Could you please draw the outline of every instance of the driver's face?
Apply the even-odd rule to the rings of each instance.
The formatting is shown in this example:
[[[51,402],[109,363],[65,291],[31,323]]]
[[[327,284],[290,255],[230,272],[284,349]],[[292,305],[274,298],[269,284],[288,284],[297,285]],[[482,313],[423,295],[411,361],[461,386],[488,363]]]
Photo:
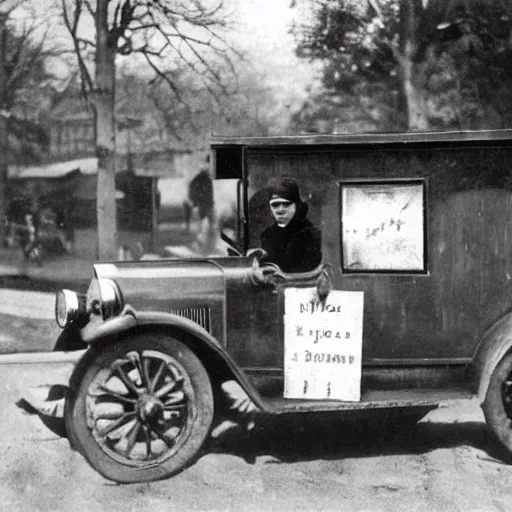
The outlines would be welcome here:
[[[296,212],[296,204],[292,202],[285,199],[276,197],[270,200],[270,205],[272,213],[277,223],[282,226],[286,226],[290,222],[294,216]]]

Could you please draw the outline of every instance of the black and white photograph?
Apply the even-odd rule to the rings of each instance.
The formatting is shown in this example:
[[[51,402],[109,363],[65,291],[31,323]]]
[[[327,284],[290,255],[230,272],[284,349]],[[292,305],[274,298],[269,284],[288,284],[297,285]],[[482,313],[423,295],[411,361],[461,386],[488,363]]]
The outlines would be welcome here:
[[[0,511],[15,512],[508,512],[512,501],[512,0],[0,0],[0,454]]]

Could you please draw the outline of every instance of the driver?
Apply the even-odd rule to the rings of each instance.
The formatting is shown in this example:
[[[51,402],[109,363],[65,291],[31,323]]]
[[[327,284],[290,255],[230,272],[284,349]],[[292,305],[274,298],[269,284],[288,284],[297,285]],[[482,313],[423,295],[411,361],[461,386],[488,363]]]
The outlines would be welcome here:
[[[263,259],[262,263],[273,263],[279,266],[284,273],[298,273],[314,270],[322,262],[321,241],[321,232],[307,219],[308,205],[301,200],[298,183],[290,178],[284,178],[272,189],[269,204],[275,223],[263,231],[261,235],[261,247],[267,252],[267,256]]]

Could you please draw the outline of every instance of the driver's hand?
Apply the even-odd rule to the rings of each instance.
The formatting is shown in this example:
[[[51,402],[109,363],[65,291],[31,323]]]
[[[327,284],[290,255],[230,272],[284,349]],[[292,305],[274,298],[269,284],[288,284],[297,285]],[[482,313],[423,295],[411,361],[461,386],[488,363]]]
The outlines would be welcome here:
[[[270,278],[276,273],[276,269],[272,267],[253,267],[250,276],[252,283],[256,285],[260,285],[264,284],[265,285],[272,284]]]
[[[269,285],[273,283],[269,280],[275,273],[277,269],[273,266],[261,266],[260,262],[258,257],[254,257],[252,263],[252,268],[249,277],[253,285]],[[261,248],[260,251],[264,252]]]

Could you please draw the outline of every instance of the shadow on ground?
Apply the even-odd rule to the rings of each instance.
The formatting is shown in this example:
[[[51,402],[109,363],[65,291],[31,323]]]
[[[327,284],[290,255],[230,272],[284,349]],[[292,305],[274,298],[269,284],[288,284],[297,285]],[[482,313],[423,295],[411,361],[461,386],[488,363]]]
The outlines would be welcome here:
[[[16,406],[26,413],[33,415],[37,415],[43,424],[53,433],[60,437],[67,438],[66,430],[63,416],[64,398],[66,393],[67,387],[63,385],[54,385],[48,388],[42,386],[43,396],[37,400],[31,400],[27,397],[21,398],[16,402]],[[57,407],[61,407],[61,411],[57,412]]]
[[[376,414],[373,419],[362,421],[344,420],[328,414],[317,415],[313,418],[302,415],[288,415],[284,417],[266,418],[258,422],[252,432],[248,433],[242,428],[234,428],[217,439],[212,439],[206,450],[207,453],[222,453],[240,456],[248,462],[253,462],[257,456],[269,456],[273,459],[269,463],[290,463],[322,459],[330,460],[391,455],[422,454],[441,448],[447,449],[465,445],[484,451],[492,458],[503,460],[505,455],[499,450],[483,422],[473,421],[447,423],[439,422],[421,422],[415,425],[399,424],[389,417],[384,421]]]
[[[257,419],[255,427],[249,432],[241,425],[228,430],[218,437],[209,439],[204,447],[203,455],[218,453],[238,456],[253,464],[258,456],[271,456],[269,463],[278,464],[317,460],[333,460],[391,455],[405,455],[426,453],[438,449],[448,449],[460,446],[469,446],[482,451],[498,461],[509,462],[507,456],[500,450],[483,422],[477,421],[451,422],[420,422],[416,424],[407,424],[388,415],[384,418],[377,413],[371,417],[363,420],[342,419],[338,416],[324,413],[312,415],[303,413],[278,416],[264,416]],[[46,427],[59,436],[66,437],[63,419],[41,414],[25,400],[21,400],[16,404],[28,414],[37,414]],[[48,396],[48,400],[62,399],[65,393],[65,386],[54,386]]]

